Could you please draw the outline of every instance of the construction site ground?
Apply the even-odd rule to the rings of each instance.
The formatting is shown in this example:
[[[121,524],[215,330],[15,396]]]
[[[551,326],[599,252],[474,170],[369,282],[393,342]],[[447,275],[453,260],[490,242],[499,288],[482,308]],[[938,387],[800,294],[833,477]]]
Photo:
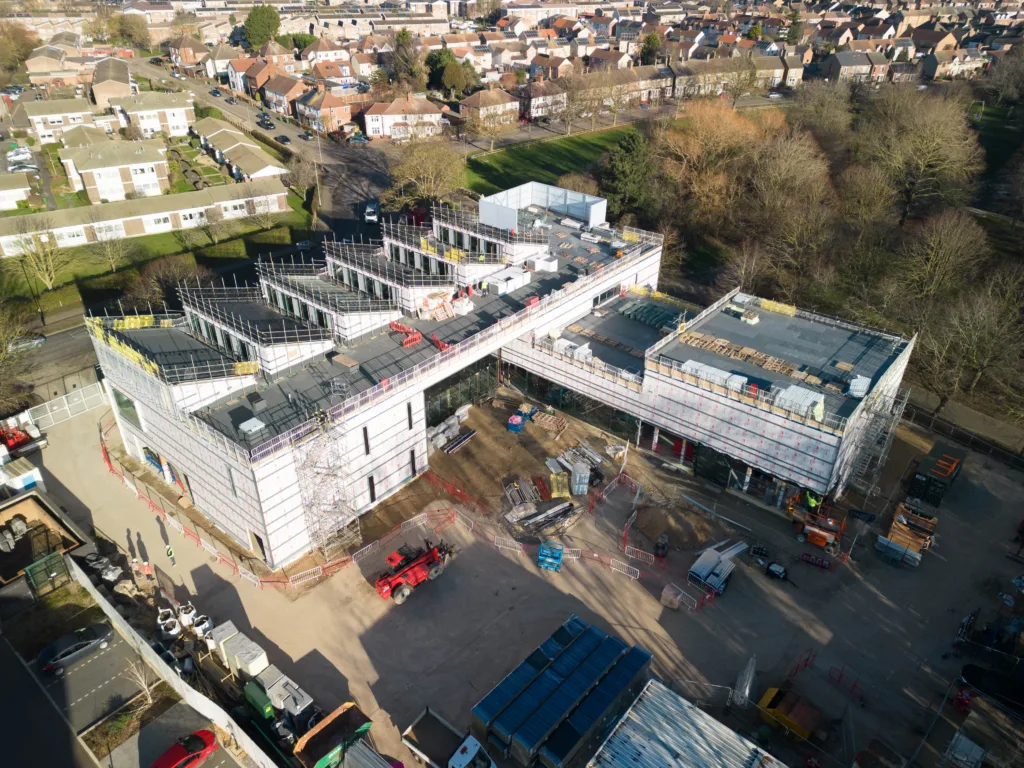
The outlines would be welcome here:
[[[176,567],[163,556],[163,521],[107,471],[100,457],[96,410],[50,429],[50,447],[33,458],[43,467],[47,488],[79,523],[147,546],[153,563],[173,580],[175,592],[221,623],[229,619],[267,651],[268,657],[326,708],[353,699],[375,722],[372,733],[381,752],[408,759],[398,735],[427,704],[459,727],[468,726],[470,708],[572,613],[655,653],[655,673],[685,694],[715,700],[713,686],[731,686],[751,656],[756,655],[755,698],[767,688],[789,683],[823,711],[823,763],[847,765],[873,739],[881,739],[905,757],[914,752],[963,661],[950,653],[960,618],[993,597],[1021,568],[1005,557],[1020,516],[1021,475],[974,454],[944,503],[937,544],[916,570],[893,566],[876,555],[866,523],[848,562],[827,573],[798,561],[806,546],[797,543],[791,523],[662,464],[663,460],[631,449],[627,470],[642,483],[654,506],[640,512],[630,544],[650,551],[650,537],[667,525],[673,545],[664,567],[631,561],[646,573],[636,581],[603,565],[612,557],[624,562],[622,532],[635,498],[622,486],[565,533],[564,544],[600,554],[602,561],[565,563],[559,573],[539,569],[529,557],[496,549],[488,538],[501,534],[502,476],[542,474],[545,460],[581,438],[600,453],[608,442],[621,442],[573,419],[557,444],[531,425],[520,435],[506,432],[504,422],[521,401],[508,397],[506,408],[474,407],[464,428],[477,429],[477,436],[452,457],[435,451],[430,468],[445,479],[459,478],[466,492],[493,508],[487,518],[443,495],[440,489],[420,478],[365,519],[364,542],[425,510],[457,509],[479,526],[479,534],[438,512],[430,522],[295,597],[240,581],[192,543],[175,539]],[[774,581],[743,563],[723,596],[698,611],[672,611],[657,600],[665,581],[679,582],[702,546],[729,538],[760,544],[790,571],[789,582]],[[439,534],[458,546],[458,553],[442,577],[421,587],[400,607],[377,597],[372,583],[392,548]],[[929,450],[929,438],[901,427],[875,504],[881,504],[910,461]],[[778,734],[768,748],[793,767],[817,747],[792,743]],[[757,712],[732,709],[722,720],[748,736],[757,731]],[[917,762],[932,766],[949,737],[937,727]],[[664,519],[659,514],[684,492],[719,517],[676,504]]]

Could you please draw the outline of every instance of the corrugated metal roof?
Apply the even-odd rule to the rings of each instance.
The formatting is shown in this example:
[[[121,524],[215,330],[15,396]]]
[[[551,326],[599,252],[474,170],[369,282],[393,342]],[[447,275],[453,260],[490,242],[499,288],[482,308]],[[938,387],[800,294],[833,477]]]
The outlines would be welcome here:
[[[651,680],[623,717],[592,760],[587,765],[592,768],[784,768],[783,764],[746,739],[678,695],[656,680]]]

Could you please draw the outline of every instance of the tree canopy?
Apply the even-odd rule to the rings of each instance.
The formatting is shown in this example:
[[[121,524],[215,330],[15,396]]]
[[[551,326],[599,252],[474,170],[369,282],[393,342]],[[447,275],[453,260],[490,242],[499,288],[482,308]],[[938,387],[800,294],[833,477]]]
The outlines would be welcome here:
[[[259,48],[272,39],[278,34],[280,27],[280,14],[274,6],[266,5],[257,5],[249,11],[244,25],[246,38],[250,47],[254,49]]]
[[[442,49],[430,51],[425,58],[425,64],[429,72],[428,79],[428,83],[430,87],[436,90],[441,90],[445,86],[442,79],[445,70],[448,65],[453,63],[457,63],[454,53],[448,48],[442,48]]]

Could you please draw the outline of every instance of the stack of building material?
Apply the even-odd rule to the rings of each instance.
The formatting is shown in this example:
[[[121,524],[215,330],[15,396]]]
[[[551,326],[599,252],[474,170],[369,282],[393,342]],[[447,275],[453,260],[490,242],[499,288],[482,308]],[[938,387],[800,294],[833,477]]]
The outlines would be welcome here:
[[[575,507],[573,503],[569,502],[556,505],[546,510],[536,512],[534,515],[521,518],[516,524],[525,531],[535,534],[550,530],[556,526],[561,527],[567,526],[574,516]]]
[[[538,497],[531,484],[526,481],[521,477],[516,476],[506,479],[504,486],[504,491],[506,496],[514,507],[526,503],[536,502]]]
[[[470,430],[469,432],[455,437],[444,446],[442,450],[447,454],[451,455],[460,449],[476,435],[476,430]]]
[[[561,472],[556,474],[552,474],[549,479],[550,490],[552,499],[557,498],[571,498],[569,483],[569,475],[565,472]]]
[[[452,301],[452,310],[456,316],[464,316],[474,312],[474,306],[471,300],[465,296]]]
[[[537,412],[532,416],[532,421],[549,433],[553,435],[555,440],[559,439],[561,435],[568,426],[567,420],[559,416],[541,412]]]
[[[551,501],[551,493],[546,481],[541,475],[536,475],[531,478],[533,483],[541,500],[546,502]]]
[[[590,478],[591,468],[589,464],[583,461],[578,461],[573,464],[571,478],[571,491],[573,495],[585,495],[588,490]]]

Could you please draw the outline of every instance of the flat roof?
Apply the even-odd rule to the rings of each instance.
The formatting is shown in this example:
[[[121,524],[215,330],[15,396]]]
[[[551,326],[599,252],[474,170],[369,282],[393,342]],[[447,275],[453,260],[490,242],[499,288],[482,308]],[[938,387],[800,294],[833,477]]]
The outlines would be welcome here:
[[[188,375],[187,371],[204,367],[229,368],[234,361],[217,349],[192,336],[180,328],[154,328],[147,328],[115,331],[132,345],[158,365],[170,383],[194,380],[194,376]]]
[[[682,364],[691,360],[734,374],[746,377],[760,388],[798,386],[824,394],[826,412],[845,417],[850,415],[861,400],[846,395],[846,386],[854,376],[869,377],[872,387],[903,350],[908,342],[897,337],[797,310],[793,316],[760,308],[758,299],[737,293],[733,305],[752,309],[757,315],[757,324],[749,324],[731,312],[728,304],[709,312],[687,326],[684,338],[696,333],[716,338],[790,363],[800,376],[769,370],[756,363],[710,349],[695,346],[677,337],[657,352]],[[821,385],[807,382],[802,373],[821,378]],[[825,387],[830,382],[842,389],[838,391]]]
[[[642,375],[644,370],[644,352],[663,338],[665,334],[658,328],[622,313],[641,306],[662,309],[666,312],[682,314],[683,310],[647,298],[631,295],[626,298],[620,298],[593,311],[585,317],[562,329],[560,336],[579,345],[588,344],[595,357],[612,366]]]

